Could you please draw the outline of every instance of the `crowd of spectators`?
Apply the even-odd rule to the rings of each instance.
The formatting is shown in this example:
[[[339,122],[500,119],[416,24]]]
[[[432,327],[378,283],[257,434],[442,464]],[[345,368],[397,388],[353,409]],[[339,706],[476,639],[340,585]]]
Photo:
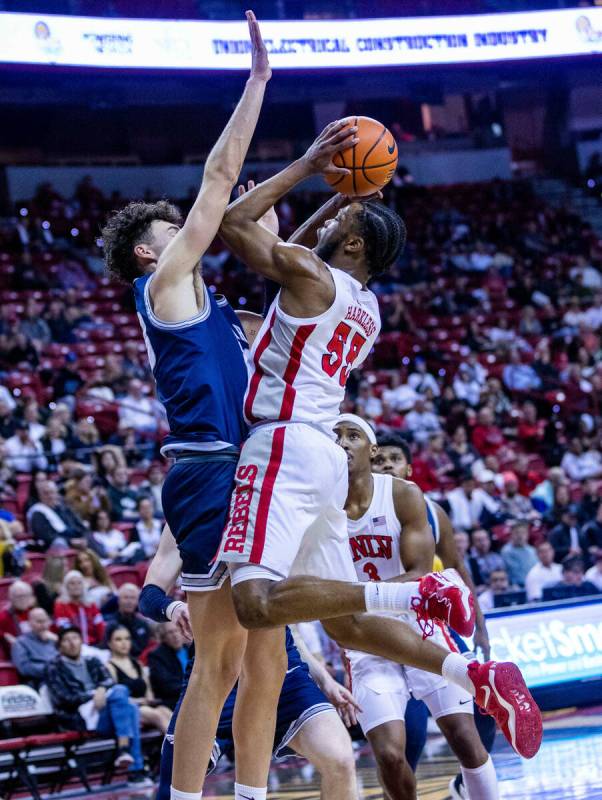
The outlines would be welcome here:
[[[599,403],[602,393],[602,301],[601,246],[591,229],[569,211],[550,207],[533,195],[527,183],[495,182],[427,190],[410,185],[392,187],[387,198],[406,217],[410,241],[402,261],[375,285],[381,304],[383,331],[367,364],[350,378],[345,407],[368,419],[377,429],[401,434],[412,452],[414,480],[450,512],[458,548],[474,580],[485,610],[507,601],[533,601],[602,591],[602,432]],[[157,400],[129,291],[104,279],[96,232],[107,209],[124,201],[106,197],[85,179],[73,200],[66,200],[47,184],[0,229],[0,576],[13,577],[6,608],[0,612],[0,645],[5,659],[12,658],[22,680],[37,687],[44,677],[63,719],[101,731],[112,725],[124,747],[119,757],[140,775],[139,743],[131,732],[141,721],[164,731],[189,655],[176,629],[168,624],[157,631],[137,613],[138,587],[131,582],[115,587],[115,569],[141,570],[155,552],[163,523],[161,491],[167,466],[158,454],[166,419]],[[260,311],[263,286],[216,242],[203,263],[210,290],[224,293],[234,304]],[[281,209],[282,234],[286,236],[320,200],[298,192]],[[42,558],[43,569],[35,574],[32,564]]]

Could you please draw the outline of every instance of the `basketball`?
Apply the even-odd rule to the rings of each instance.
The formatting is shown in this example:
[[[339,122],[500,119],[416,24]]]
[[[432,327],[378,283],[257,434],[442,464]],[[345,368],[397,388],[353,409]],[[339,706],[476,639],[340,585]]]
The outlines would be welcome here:
[[[359,142],[351,148],[335,154],[333,160],[334,166],[347,168],[351,171],[349,175],[333,174],[324,175],[327,181],[333,189],[340,193],[351,196],[368,196],[383,188],[391,179],[396,169],[398,158],[398,149],[394,138],[388,129],[381,123],[369,117],[359,116],[345,118],[347,123],[358,127],[357,135]]]

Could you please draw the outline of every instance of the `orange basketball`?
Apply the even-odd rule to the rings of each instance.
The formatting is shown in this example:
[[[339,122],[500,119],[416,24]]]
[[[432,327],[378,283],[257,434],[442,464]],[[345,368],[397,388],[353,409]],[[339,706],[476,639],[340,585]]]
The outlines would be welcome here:
[[[357,136],[359,141],[353,148],[334,154],[333,165],[340,167],[345,167],[350,170],[350,175],[330,174],[324,176],[331,187],[340,193],[351,196],[367,196],[383,188],[391,179],[397,166],[398,154],[396,142],[389,130],[377,120],[363,116],[344,118],[347,123],[358,127]]]

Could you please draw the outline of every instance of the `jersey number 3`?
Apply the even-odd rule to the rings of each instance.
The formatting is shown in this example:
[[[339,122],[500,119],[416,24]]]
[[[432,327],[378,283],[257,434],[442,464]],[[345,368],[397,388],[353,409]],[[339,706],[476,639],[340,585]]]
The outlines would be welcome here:
[[[331,377],[335,376],[340,369],[339,382],[343,388],[346,384],[350,373],[362,347],[367,339],[357,331],[353,336],[345,356],[346,346],[352,329],[346,322],[340,322],[327,346],[327,353],[322,356],[322,367],[324,372]]]

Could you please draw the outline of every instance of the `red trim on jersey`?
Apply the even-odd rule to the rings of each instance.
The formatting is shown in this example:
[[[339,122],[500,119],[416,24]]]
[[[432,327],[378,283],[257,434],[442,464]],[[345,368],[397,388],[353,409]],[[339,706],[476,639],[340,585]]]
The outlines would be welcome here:
[[[283,379],[286,384],[279,416],[279,420],[291,420],[293,409],[296,396],[296,390],[292,387],[300,367],[303,350],[307,340],[316,327],[315,323],[310,325],[303,325],[299,327],[292,342],[289,360],[283,376]]]
[[[263,354],[271,342],[272,334],[272,329],[274,325],[276,315],[276,311],[274,310],[268,327],[259,343],[254,355],[253,360],[255,371],[251,379],[246,399],[244,405],[244,413],[247,420],[252,424],[260,421],[253,414],[253,406],[257,393],[261,379],[265,373],[260,364],[260,360]]]
[[[440,620],[434,620],[439,627],[451,652],[458,653],[460,652],[458,647],[456,643],[449,633],[448,628],[446,624]]]
[[[258,503],[256,521],[253,536],[253,543],[248,563],[260,564],[264,547],[270,506],[275,482],[282,461],[286,428],[284,426],[275,429],[273,436],[270,457],[261,489]]]

